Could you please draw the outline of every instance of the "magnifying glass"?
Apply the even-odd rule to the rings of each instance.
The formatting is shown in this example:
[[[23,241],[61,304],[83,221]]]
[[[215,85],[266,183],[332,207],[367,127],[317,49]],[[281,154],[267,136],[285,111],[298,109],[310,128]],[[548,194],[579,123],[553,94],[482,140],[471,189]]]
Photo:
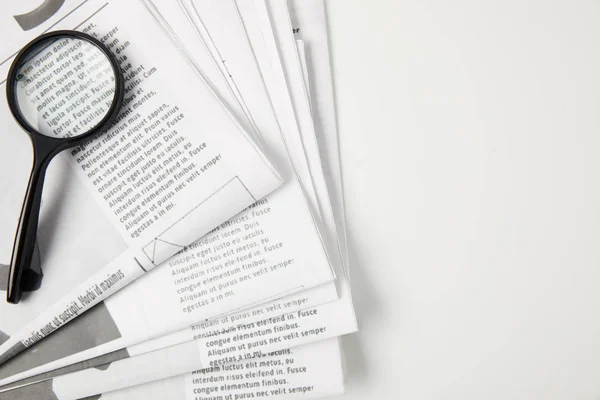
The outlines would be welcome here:
[[[15,58],[10,69],[6,83],[6,90],[9,107],[16,121],[29,135],[33,149],[33,165],[15,238],[8,279],[7,302],[16,304],[20,301],[23,291],[29,291],[41,286],[42,270],[32,266],[45,173],[52,158],[63,150],[82,144],[94,136],[107,130],[115,120],[122,104],[124,95],[123,78],[117,60],[103,44],[92,36],[77,31],[55,31],[38,37],[24,47]]]

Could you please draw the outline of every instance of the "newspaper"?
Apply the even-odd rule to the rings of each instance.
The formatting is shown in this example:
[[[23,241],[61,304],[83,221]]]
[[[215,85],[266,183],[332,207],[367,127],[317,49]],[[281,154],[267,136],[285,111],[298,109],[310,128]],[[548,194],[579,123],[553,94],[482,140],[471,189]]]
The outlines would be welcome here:
[[[0,369],[6,378],[2,383],[8,383],[116,350],[191,324],[246,305],[256,303],[253,299],[275,297],[323,283],[333,278],[316,228],[297,182],[290,178],[283,188],[276,193],[274,198],[270,196],[239,216],[240,220],[250,214],[243,222],[260,218],[261,229],[275,237],[289,238],[281,243],[287,244],[273,250],[284,261],[271,263],[270,275],[262,273],[262,269],[256,274],[246,274],[241,277],[251,276],[243,282],[237,282],[239,291],[229,294],[221,284],[212,285],[219,294],[211,296],[209,292],[187,297],[187,293],[173,297],[174,301],[151,295],[156,292],[163,294],[177,290],[178,281],[171,278],[175,272],[185,275],[196,274],[193,278],[211,282],[228,277],[215,268],[211,271],[200,268],[214,261],[208,252],[201,254],[203,246],[214,245],[220,234],[230,237],[234,222],[229,222],[200,242],[200,246],[193,245],[188,249],[197,259],[184,252],[169,263],[170,269],[160,269],[121,293],[102,304],[104,312],[95,313],[89,318],[84,317],[79,330],[86,330],[93,325],[113,326],[119,334],[100,342],[101,347],[85,347],[83,351],[60,358],[56,358],[56,352],[44,359],[44,365],[33,355],[28,363],[16,358],[9,367]],[[319,289],[319,302],[333,301],[337,296],[334,285],[329,288]],[[288,265],[280,271],[277,266],[290,259],[299,261],[293,265]],[[197,286],[192,281],[184,292],[196,290]],[[68,334],[84,338],[80,331],[73,329]],[[290,215],[290,209],[294,210],[293,217],[282,220],[280,215]],[[279,278],[284,276],[289,288],[288,290]],[[60,342],[61,332],[57,332],[53,338]],[[185,301],[190,301],[193,307],[180,305]],[[292,302],[308,308],[310,303]],[[275,284],[266,285],[264,281],[267,277]],[[131,311],[135,302],[137,313],[132,316]],[[272,245],[263,242],[263,247],[277,246],[277,241]],[[286,205],[277,211],[276,204]],[[269,139],[272,148],[278,144]],[[195,302],[200,296],[207,299]],[[253,286],[263,290],[251,290]],[[197,260],[206,258],[205,263]],[[189,262],[193,267],[185,267]],[[239,255],[232,254],[235,260]],[[235,235],[243,233],[236,230]],[[96,339],[92,334],[90,341]],[[272,151],[276,155],[282,152]]]
[[[195,327],[191,333],[201,337],[194,344],[184,344],[148,354],[148,343],[137,348],[130,348],[131,352],[144,355],[110,365],[106,371],[89,370],[55,379],[53,385],[56,393],[60,393],[59,399],[67,399],[100,392],[167,376],[195,367],[211,365],[216,366],[223,365],[236,360],[258,357],[281,346],[291,346],[316,340],[326,337],[335,336],[351,332],[356,329],[351,304],[349,297],[345,297],[334,307],[325,306],[293,314],[289,314],[280,319],[273,318],[256,323],[252,322],[256,314],[245,313],[221,320],[219,324],[213,323]],[[313,3],[313,13],[324,15],[322,5]],[[130,397],[137,393],[135,388],[124,392]],[[335,118],[331,107],[328,116],[330,120]],[[230,347],[232,343],[237,343],[237,351]],[[132,376],[126,372],[136,370],[136,376]],[[93,382],[82,387],[78,382]],[[347,293],[347,286],[343,285],[342,293]],[[330,71],[327,62],[326,69],[330,77]],[[168,342],[163,337],[162,344]],[[155,362],[163,359],[166,362]],[[139,393],[143,392],[142,385]],[[49,382],[44,383],[49,387]]]

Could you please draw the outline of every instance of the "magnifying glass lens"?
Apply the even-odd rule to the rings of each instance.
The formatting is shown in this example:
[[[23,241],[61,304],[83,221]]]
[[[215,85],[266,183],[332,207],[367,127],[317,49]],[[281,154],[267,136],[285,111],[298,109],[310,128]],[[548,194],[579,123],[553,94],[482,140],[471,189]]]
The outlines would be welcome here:
[[[68,138],[86,135],[100,124],[108,114],[115,99],[117,83],[114,70],[111,61],[103,51],[90,41],[74,37],[54,37],[41,42],[24,57],[18,66],[13,84],[17,109],[23,118],[33,131],[42,135],[55,138]]]

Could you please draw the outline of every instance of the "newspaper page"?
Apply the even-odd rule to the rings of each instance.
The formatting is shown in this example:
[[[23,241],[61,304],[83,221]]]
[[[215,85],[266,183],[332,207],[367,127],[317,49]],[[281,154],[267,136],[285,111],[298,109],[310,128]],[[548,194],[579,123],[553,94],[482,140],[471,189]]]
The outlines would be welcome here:
[[[322,166],[328,189],[340,245],[345,264],[349,263],[348,257],[346,228],[341,165],[335,104],[331,62],[327,24],[327,18],[324,0],[291,0],[287,2],[295,36],[302,40],[305,45],[307,85],[318,146],[321,154]]]

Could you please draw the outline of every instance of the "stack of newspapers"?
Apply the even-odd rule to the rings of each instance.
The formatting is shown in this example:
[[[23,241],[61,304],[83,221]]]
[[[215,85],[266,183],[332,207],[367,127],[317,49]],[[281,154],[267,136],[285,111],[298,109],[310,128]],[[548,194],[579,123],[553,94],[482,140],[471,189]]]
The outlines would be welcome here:
[[[0,400],[56,400],[94,399],[113,400],[171,400],[318,398],[344,393],[344,363],[340,337],[358,330],[351,295],[333,86],[324,0],[49,0],[41,1],[4,2],[0,16],[0,92],[4,94],[8,70],[16,53],[37,35],[54,30],[79,30],[100,39],[118,58],[125,81],[125,104],[112,128],[82,146],[65,151],[53,161],[46,175],[35,261],[44,272],[41,288],[26,294],[17,306],[0,300]],[[15,233],[32,161],[31,143],[13,119],[3,94],[0,100],[0,184],[0,291],[5,290]],[[67,95],[41,83],[37,89],[57,114],[78,97],[75,85]],[[72,78],[62,72],[60,48],[47,64],[64,83]]]

